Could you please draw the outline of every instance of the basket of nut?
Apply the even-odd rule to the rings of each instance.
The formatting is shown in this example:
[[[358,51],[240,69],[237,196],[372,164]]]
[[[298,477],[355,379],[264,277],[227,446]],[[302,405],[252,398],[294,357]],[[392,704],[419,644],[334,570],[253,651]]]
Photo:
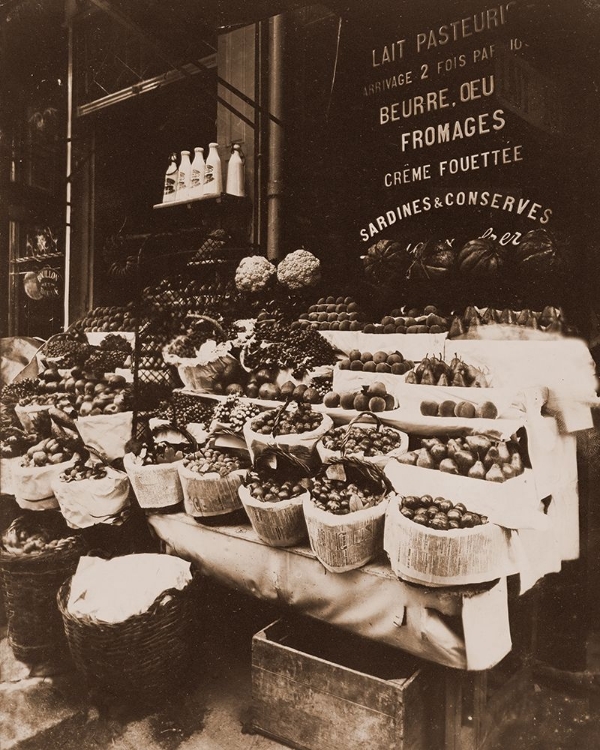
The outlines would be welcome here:
[[[53,490],[53,481],[59,474],[67,469],[79,456],[78,451],[80,447],[77,440],[65,437],[64,433],[60,435],[44,438],[29,448],[18,464],[14,465],[11,470],[15,498],[19,506],[24,509],[35,510],[43,510],[54,509],[59,506]]]
[[[172,512],[183,503],[184,496],[179,474],[179,465],[185,456],[197,450],[197,442],[191,434],[182,428],[169,427],[165,428],[159,427],[152,430],[150,438],[146,441],[134,440],[129,441],[123,463],[139,505],[146,513]],[[177,433],[180,437],[178,443],[174,443],[167,439],[161,439],[161,432]]]
[[[130,483],[126,473],[118,470],[101,460],[89,456],[87,459],[83,458],[65,469],[53,480],[52,487],[63,516],[70,528],[86,528],[99,524],[119,525],[125,518],[125,511],[129,507]]]
[[[23,515],[16,518],[2,535],[0,542],[0,575],[8,622],[8,641],[17,659],[27,664],[38,664],[60,656],[64,657],[66,644],[62,622],[56,600],[58,590],[64,581],[75,572],[79,559],[86,549],[83,537],[70,535],[61,515],[53,513]]]
[[[392,486],[380,467],[354,458],[343,458],[326,463],[311,482],[309,496],[304,499],[303,506],[311,547],[316,556],[326,569],[332,572],[344,572],[359,568],[383,552],[384,517]]]
[[[196,451],[187,455],[178,464],[179,476],[183,492],[185,512],[194,517],[214,517],[226,515],[242,508],[241,502],[238,495],[238,491],[250,462],[247,453],[235,450],[219,449],[215,447],[215,437]]]
[[[323,462],[344,456],[353,456],[370,463],[385,466],[390,459],[403,453],[408,449],[408,435],[400,430],[388,426],[384,426],[377,414],[367,411],[359,413],[348,425],[334,427],[325,434],[317,444],[317,450]],[[365,419],[369,419],[375,424],[369,424]]]
[[[475,584],[486,582],[518,572],[510,548],[511,531],[488,521],[487,517],[468,510],[463,503],[426,495],[392,496],[386,513],[384,547],[389,557],[392,569],[399,578],[415,583],[436,586]]]
[[[243,433],[253,461],[266,449],[276,447],[281,448],[310,464],[316,458],[316,445],[319,440],[333,425],[332,419],[326,414],[313,410],[310,403],[288,401],[281,406],[261,413],[245,423]]]
[[[239,495],[253,527],[260,539],[270,546],[279,547],[292,546],[298,544],[306,538],[307,532],[303,509],[303,500],[308,497],[309,477],[310,470],[307,464],[294,455],[280,449],[275,448],[264,451],[256,461],[252,471],[248,472],[244,484],[239,487]]]

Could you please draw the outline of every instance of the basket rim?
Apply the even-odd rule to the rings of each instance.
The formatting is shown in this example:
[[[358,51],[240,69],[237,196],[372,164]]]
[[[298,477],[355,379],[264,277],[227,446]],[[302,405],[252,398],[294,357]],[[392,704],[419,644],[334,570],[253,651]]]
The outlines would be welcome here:
[[[101,620],[90,615],[75,615],[68,610],[68,598],[70,594],[72,575],[61,585],[57,593],[57,604],[60,612],[64,619],[79,626],[94,627],[105,629],[114,629],[127,627],[137,622],[155,616],[166,599],[165,606],[178,600],[189,593],[191,587],[200,577],[191,567],[192,577],[183,589],[171,588],[165,590],[158,595],[146,611],[132,615],[124,620],[112,623]]]
[[[10,563],[17,562],[22,563],[46,561],[54,557],[58,558],[68,556],[68,553],[80,553],[88,548],[82,536],[76,535],[72,535],[75,541],[67,547],[49,550],[38,553],[27,553],[19,554],[8,552],[0,543],[0,563],[8,562]]]

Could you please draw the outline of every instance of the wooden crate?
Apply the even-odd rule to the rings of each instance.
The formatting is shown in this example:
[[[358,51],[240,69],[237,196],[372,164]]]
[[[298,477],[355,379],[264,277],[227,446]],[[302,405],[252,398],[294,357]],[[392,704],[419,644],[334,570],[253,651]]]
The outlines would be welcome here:
[[[272,623],[253,637],[252,674],[253,724],[255,731],[302,750],[322,750],[326,748],[376,748],[380,750],[430,750],[439,747],[439,730],[443,717],[443,699],[434,699],[435,668],[398,650],[369,641],[329,625],[307,619],[283,620]]]

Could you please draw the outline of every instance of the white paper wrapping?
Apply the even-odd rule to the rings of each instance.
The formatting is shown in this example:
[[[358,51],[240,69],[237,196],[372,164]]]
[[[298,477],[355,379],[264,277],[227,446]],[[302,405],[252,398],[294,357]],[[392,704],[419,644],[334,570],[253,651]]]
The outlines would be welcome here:
[[[208,517],[222,515],[241,508],[242,504],[238,494],[238,489],[247,473],[245,469],[234,471],[222,478],[216,471],[204,474],[192,471],[183,465],[183,462],[178,462],[178,472],[183,492],[185,509],[191,516]]]
[[[511,531],[491,523],[472,528],[442,531],[425,527],[415,523],[400,513],[400,499],[396,496],[390,499],[385,521],[384,548],[389,557],[392,570],[403,579],[416,583],[439,586],[461,585],[481,583],[517,573],[519,569],[518,561],[511,549]]]
[[[68,482],[62,481],[58,475],[53,481],[52,487],[59,504],[61,512],[67,523],[72,528],[87,528],[100,523],[112,525],[116,525],[122,522],[122,513],[129,505],[130,482],[126,474],[107,467],[105,477],[97,479],[92,478]]]
[[[19,456],[11,458],[0,458],[0,494],[7,494],[9,495],[14,494],[13,467],[17,466],[21,461],[22,457]]]
[[[287,450],[302,460],[311,461],[316,449],[316,442],[333,426],[333,421],[327,414],[323,414],[323,419],[317,429],[308,432],[284,434],[275,436],[258,433],[251,429],[249,420],[244,424],[243,433],[253,463],[266,448],[275,446]]]
[[[144,465],[139,465],[135,463],[133,454],[126,454],[123,461],[125,469],[129,478],[140,507],[150,510],[154,508],[162,508],[177,505],[183,501],[183,492],[178,470],[179,462]]]
[[[384,470],[398,494],[422,496],[429,493],[432,497],[441,496],[455,503],[461,502],[471,511],[487,516],[491,522],[509,529],[531,528],[540,529],[548,529],[548,521],[542,510],[535,483],[533,471],[526,469],[523,474],[501,483],[450,474],[436,470],[401,464],[394,460],[387,464]]]
[[[85,445],[92,447],[105,456],[108,461],[123,457],[125,453],[125,445],[132,437],[132,428],[133,412],[129,411],[112,414],[106,414],[84,417],[78,417],[76,424],[77,429]]]
[[[307,531],[303,508],[303,501],[309,497],[308,492],[303,493],[295,497],[277,502],[265,502],[258,500],[252,496],[246,487],[242,485],[239,489],[239,495],[253,528],[262,541],[271,546],[278,547],[284,547],[296,545],[306,538]]]
[[[219,582],[269,602],[289,605],[299,612],[443,665],[461,669],[489,669],[508,653],[511,646],[506,583],[504,578],[487,592],[470,588],[438,589],[408,584],[398,579],[387,563],[372,562],[357,570],[333,575],[318,561],[308,546],[277,548],[264,544],[250,526],[226,526],[211,528],[196,523],[187,514],[151,515],[147,521],[172,553],[195,562],[202,573],[216,578]]]
[[[104,622],[111,623],[122,622],[132,616],[141,614],[147,611],[161,593],[173,589],[183,590],[191,579],[191,564],[179,558],[166,555],[149,553],[120,556],[109,560],[88,556],[81,557],[76,571],[71,580],[71,589],[67,608],[70,613],[76,616],[89,616]]]
[[[375,558],[383,551],[383,537],[385,512],[388,504],[388,498],[382,499],[377,505],[344,515],[333,514],[316,507],[309,496],[304,498],[303,507],[311,548],[323,566],[331,572],[342,573],[359,568]]]
[[[42,510],[58,508],[58,503],[53,491],[53,481],[63,471],[74,464],[74,459],[65,462],[40,467],[34,466],[23,467],[20,461],[12,467],[13,488],[16,500],[20,507],[27,509]]]

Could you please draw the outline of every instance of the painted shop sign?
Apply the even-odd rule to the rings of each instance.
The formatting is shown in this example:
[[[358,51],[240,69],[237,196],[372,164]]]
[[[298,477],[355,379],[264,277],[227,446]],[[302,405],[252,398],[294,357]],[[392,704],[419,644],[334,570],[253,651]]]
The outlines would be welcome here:
[[[482,3],[470,12],[435,8],[435,22],[414,22],[409,15],[397,25],[392,17],[371,30],[362,29],[353,46],[354,65],[351,84],[356,138],[354,145],[358,205],[353,220],[355,236],[362,245],[396,234],[417,242],[419,235],[453,237],[459,225],[463,236],[480,236],[491,228],[500,237],[554,224],[569,201],[565,180],[559,179],[567,157],[559,138],[566,130],[565,100],[561,88],[526,59],[527,42],[516,33],[517,24],[510,21],[522,0],[502,3]]]

